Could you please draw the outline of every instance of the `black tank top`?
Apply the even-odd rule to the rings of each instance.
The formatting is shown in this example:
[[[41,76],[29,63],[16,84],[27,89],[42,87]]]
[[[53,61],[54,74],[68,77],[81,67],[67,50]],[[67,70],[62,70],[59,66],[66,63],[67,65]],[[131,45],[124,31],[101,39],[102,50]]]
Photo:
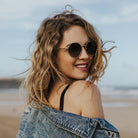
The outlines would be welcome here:
[[[71,84],[68,84],[63,91],[60,98],[60,110],[63,111],[64,99],[65,92],[66,92],[70,85]]]

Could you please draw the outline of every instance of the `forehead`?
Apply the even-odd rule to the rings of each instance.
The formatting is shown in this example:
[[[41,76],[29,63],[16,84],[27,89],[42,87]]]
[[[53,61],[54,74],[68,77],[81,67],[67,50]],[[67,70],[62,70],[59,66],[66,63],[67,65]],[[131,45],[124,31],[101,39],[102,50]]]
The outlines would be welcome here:
[[[64,45],[65,46],[71,43],[77,42],[81,44],[85,44],[88,40],[89,42],[89,39],[85,30],[80,26],[76,26],[76,25],[71,27],[63,33],[63,39],[61,45]]]

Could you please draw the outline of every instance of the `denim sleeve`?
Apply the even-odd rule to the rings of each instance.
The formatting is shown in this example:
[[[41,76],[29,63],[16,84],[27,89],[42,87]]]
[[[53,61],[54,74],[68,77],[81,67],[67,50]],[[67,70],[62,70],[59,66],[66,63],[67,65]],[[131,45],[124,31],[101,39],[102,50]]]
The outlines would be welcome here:
[[[26,138],[28,137],[24,134],[24,130],[27,124],[31,111],[31,107],[29,105],[24,112],[21,118],[20,123],[20,127],[17,134],[16,138]]]

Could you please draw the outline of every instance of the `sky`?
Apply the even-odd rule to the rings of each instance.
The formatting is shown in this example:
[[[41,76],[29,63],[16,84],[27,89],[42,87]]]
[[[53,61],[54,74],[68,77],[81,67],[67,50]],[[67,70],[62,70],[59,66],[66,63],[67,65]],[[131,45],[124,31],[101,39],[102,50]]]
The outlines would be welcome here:
[[[73,8],[77,9],[82,13],[77,13],[80,15],[94,26],[96,30],[100,36],[104,41],[115,41],[115,44],[107,44],[106,47],[107,49],[114,45],[118,46],[113,51],[107,68],[103,77],[100,81],[100,84],[104,85],[113,86],[133,86],[138,87],[138,24],[138,0],[75,0],[15,0],[0,0],[0,78],[21,77],[25,75],[17,76],[16,75],[26,70],[30,65],[30,61],[18,60],[16,59],[23,59],[29,57],[29,46],[35,39],[36,34],[39,27],[43,19],[57,12],[62,12],[67,4],[71,4]]]

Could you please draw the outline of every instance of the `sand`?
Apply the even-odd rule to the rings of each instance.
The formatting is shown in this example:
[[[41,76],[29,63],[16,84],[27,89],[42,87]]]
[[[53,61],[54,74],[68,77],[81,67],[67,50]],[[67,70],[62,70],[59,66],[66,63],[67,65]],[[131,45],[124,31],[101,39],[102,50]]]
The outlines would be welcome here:
[[[121,137],[122,138],[138,138],[138,125],[137,127],[138,121],[138,99],[131,99],[125,98],[117,99],[106,97],[105,97],[101,100],[104,102],[106,102],[110,104],[117,102],[115,103],[123,103],[121,104],[126,103],[124,104],[128,103],[128,106],[110,107],[108,107],[104,106],[104,111],[106,120],[107,120],[113,124],[113,125],[117,127],[120,133]]]
[[[128,99],[123,98],[121,99],[113,98],[115,99],[105,96],[103,96],[102,101],[107,104],[107,103],[110,105],[104,105],[104,111],[106,120],[108,121],[118,128],[120,132],[121,136],[121,138],[138,138],[138,125],[137,127],[138,121],[138,99]],[[24,103],[23,98],[24,96],[16,92],[17,93],[13,93],[3,92],[5,93],[0,93],[0,138],[15,138],[19,128],[20,120],[21,115],[23,111]],[[112,103],[129,103],[129,105],[127,106],[121,106],[115,107],[117,106],[112,106]]]

